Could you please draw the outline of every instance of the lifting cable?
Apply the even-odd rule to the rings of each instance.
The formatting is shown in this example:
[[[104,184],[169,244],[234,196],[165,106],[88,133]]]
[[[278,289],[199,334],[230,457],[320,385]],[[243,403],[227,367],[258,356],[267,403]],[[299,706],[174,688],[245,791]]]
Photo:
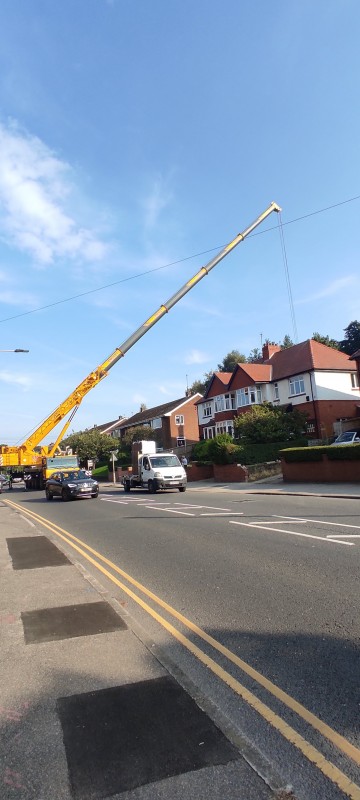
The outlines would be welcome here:
[[[283,259],[284,269],[289,301],[290,311],[293,329],[294,343],[297,344],[298,342],[298,336],[296,320],[293,301],[290,277],[288,263],[282,220],[280,211],[278,215],[278,226]]]

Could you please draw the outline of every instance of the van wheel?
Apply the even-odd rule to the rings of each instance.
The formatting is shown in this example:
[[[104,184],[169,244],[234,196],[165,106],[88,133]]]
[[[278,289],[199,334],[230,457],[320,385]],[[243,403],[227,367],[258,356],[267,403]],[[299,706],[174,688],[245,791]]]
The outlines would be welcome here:
[[[129,493],[131,487],[129,479],[124,482],[124,492]]]
[[[153,480],[149,480],[148,483],[148,492],[151,493],[156,493],[157,489],[154,481]]]
[[[184,492],[186,491],[186,487],[179,487],[179,492]]]

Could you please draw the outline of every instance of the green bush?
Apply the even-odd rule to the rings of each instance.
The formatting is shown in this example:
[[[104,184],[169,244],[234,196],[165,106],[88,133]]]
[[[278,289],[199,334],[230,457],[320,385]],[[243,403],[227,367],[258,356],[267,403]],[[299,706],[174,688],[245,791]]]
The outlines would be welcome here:
[[[212,461],[209,457],[208,452],[209,445],[211,440],[202,440],[195,443],[192,449],[191,456],[191,460],[201,462]]]
[[[231,436],[227,434],[221,434],[209,441],[208,454],[209,459],[215,464],[224,464],[233,463],[236,459],[236,451],[238,451],[238,446],[234,444]]]
[[[131,452],[129,448],[125,448],[122,450],[117,452],[117,460],[116,465],[120,467],[126,467],[130,465],[132,461]]]

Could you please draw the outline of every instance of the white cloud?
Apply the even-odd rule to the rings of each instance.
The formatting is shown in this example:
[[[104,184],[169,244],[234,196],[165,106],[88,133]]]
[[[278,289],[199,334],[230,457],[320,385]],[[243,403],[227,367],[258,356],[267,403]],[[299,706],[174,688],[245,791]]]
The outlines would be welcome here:
[[[0,381],[7,384],[19,386],[26,390],[32,385],[32,381],[28,376],[24,375],[16,375],[16,374],[4,371],[0,371]]]
[[[310,302],[326,297],[335,296],[339,294],[344,289],[346,289],[351,286],[356,286],[358,283],[358,278],[354,275],[349,275],[335,280],[330,283],[321,290],[303,299],[300,303],[305,303]]]
[[[185,356],[184,360],[186,364],[201,364],[206,363],[210,360],[209,356],[205,353],[196,349],[194,349]]]
[[[50,264],[57,258],[68,258],[86,262],[100,260],[107,253],[107,246],[90,230],[81,226],[65,209],[65,202],[71,193],[70,172],[69,165],[57,158],[39,138],[32,136],[21,130],[13,122],[6,126],[0,123],[0,231],[6,242],[20,250],[28,253],[42,265]]]
[[[35,296],[29,293],[25,293],[15,289],[11,290],[1,291],[0,296],[0,303],[6,305],[23,306],[27,306],[31,309],[37,302]]]
[[[164,180],[161,178],[157,178],[154,182],[152,189],[149,195],[144,199],[142,203],[145,213],[145,227],[148,229],[152,229],[157,223],[159,217],[164,208],[168,206],[172,198],[171,194],[164,184]]]

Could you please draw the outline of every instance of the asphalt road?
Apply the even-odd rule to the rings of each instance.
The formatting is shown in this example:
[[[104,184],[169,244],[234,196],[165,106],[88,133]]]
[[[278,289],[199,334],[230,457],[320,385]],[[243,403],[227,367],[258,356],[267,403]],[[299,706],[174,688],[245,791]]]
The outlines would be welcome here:
[[[140,638],[151,642],[175,675],[179,670],[235,736],[244,737],[286,778],[296,797],[334,799],[360,796],[346,792],[346,781],[338,780],[328,765],[332,765],[355,784],[360,784],[359,679],[360,672],[359,645],[360,622],[359,605],[360,524],[358,500],[309,497],[257,495],[198,491],[160,493],[154,496],[140,491],[126,495],[118,488],[104,488],[97,500],[47,503],[42,494],[14,491],[11,498],[62,528],[62,546],[119,599],[129,614]],[[82,550],[74,552],[70,542]],[[96,551],[96,555],[85,548],[84,544]]]

